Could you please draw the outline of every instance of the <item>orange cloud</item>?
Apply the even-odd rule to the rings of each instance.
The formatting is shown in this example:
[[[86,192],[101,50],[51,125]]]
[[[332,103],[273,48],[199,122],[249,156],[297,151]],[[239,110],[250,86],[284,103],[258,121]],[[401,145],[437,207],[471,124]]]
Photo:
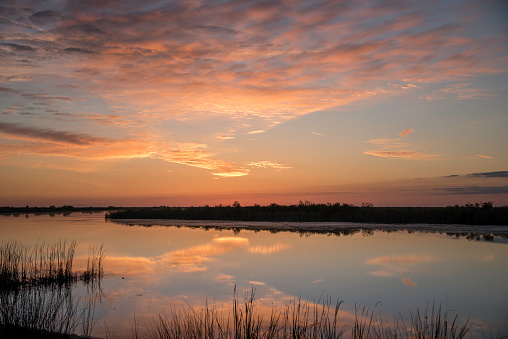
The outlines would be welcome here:
[[[415,129],[407,129],[399,133],[399,136],[403,137],[407,137],[407,135],[415,131],[413,130]]]
[[[403,278],[402,281],[405,285],[412,287],[417,287],[418,285],[418,284],[412,281],[408,278]]]
[[[492,159],[492,157],[484,155],[479,155],[481,154],[475,156],[487,159]]]

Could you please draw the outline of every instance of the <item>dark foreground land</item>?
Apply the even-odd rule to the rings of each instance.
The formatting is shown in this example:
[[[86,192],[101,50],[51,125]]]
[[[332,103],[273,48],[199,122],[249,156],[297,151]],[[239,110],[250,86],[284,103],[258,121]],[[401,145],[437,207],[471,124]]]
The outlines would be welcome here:
[[[302,203],[295,205],[281,205],[273,204],[265,206],[256,205],[252,206],[241,206],[236,202],[231,206],[173,207],[131,208],[107,213],[106,218],[115,219],[171,219],[194,220],[224,220],[247,221],[276,221],[299,222],[342,222],[365,223],[398,224],[451,224],[474,225],[496,225],[508,226],[508,207],[493,207],[491,203],[480,203],[442,207],[374,207],[369,204],[360,207],[348,204],[324,204]]]

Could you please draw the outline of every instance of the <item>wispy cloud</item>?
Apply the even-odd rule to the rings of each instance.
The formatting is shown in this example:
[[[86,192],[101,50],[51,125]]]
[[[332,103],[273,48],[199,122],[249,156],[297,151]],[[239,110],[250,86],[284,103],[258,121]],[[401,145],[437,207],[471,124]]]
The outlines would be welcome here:
[[[478,195],[478,194],[482,195],[503,194],[508,194],[508,186],[466,186],[464,187],[447,187],[437,188],[436,191],[440,191],[447,194],[464,195]]]
[[[491,90],[483,88],[478,88],[474,86],[470,83],[457,83],[459,84],[454,84],[449,87],[443,88],[439,90],[433,92],[424,98],[427,100],[432,100],[445,99],[448,97],[452,96],[458,99],[489,99],[500,94],[499,92],[495,92]]]
[[[7,65],[19,64],[19,54],[28,51],[35,55],[24,59],[36,62],[42,67],[32,70],[36,74],[43,74],[43,67],[56,61],[68,66],[54,69],[55,75],[117,102],[125,102],[155,112],[162,110],[165,116],[206,113],[240,117],[257,116],[266,120],[268,125],[322,109],[338,106],[382,93],[401,93],[424,83],[450,81],[480,74],[502,72],[505,62],[497,56],[503,52],[502,44],[494,39],[472,39],[466,36],[470,31],[478,34],[469,17],[478,13],[465,10],[458,15],[443,15],[434,27],[424,25],[431,19],[436,20],[433,7],[412,2],[410,6],[388,5],[382,11],[364,2],[337,5],[333,0],[322,0],[313,6],[307,6],[303,0],[289,6],[283,2],[262,5],[245,1],[213,2],[202,8],[184,0],[165,3],[150,0],[134,9],[129,3],[115,4],[106,1],[100,8],[89,4],[78,6],[73,1],[65,1],[59,5],[46,4],[43,11],[13,4],[1,19],[10,37],[13,53],[5,59]],[[463,80],[448,87],[460,97],[479,96]],[[478,52],[491,48],[500,52],[491,54]],[[405,83],[394,91],[393,80]],[[33,35],[24,40],[26,34]]]
[[[195,143],[182,143],[174,145],[174,147],[160,148],[157,153],[152,156],[170,162],[196,167],[213,171],[213,174],[219,177],[235,177],[248,175],[249,170],[245,168],[223,160],[214,159],[212,154],[206,151],[207,146],[205,144]]]
[[[310,4],[306,0],[261,2],[243,0],[227,1],[208,1],[204,7],[197,2],[182,0],[171,1],[145,0],[142,4],[129,1],[61,1],[13,1],[3,4],[0,14],[2,28],[0,82],[2,120],[2,157],[42,155],[83,159],[150,158],[206,170],[219,178],[245,176],[259,168],[286,169],[291,166],[277,162],[225,159],[225,145],[239,147],[243,138],[263,139],[269,135],[263,133],[281,124],[318,111],[331,110],[362,100],[406,94],[428,98],[452,97],[462,99],[490,98],[496,94],[484,79],[489,75],[506,73],[507,38],[502,25],[490,19],[499,4],[484,5],[468,0],[459,12],[454,5],[420,2],[392,2],[380,5],[364,1],[343,3],[332,0],[319,0]],[[396,138],[379,138],[370,140],[364,154],[391,159],[432,159],[441,155],[426,144],[413,144],[409,128]]]
[[[508,178],[508,171],[494,171],[492,172],[481,172],[468,174],[467,177],[478,178]]]
[[[247,166],[261,168],[272,168],[278,170],[290,169],[293,168],[293,167],[277,163],[269,161],[260,161],[258,162],[254,162],[246,163],[245,165]]]
[[[46,128],[39,128],[29,127],[13,123],[6,123],[0,122],[0,134],[2,134],[23,140],[43,140],[55,142],[63,144],[88,145],[100,143],[108,143],[116,141],[108,138],[94,137],[87,135],[64,131],[57,131]]]
[[[421,159],[419,160],[431,158],[439,156],[438,154],[427,154],[416,151],[365,151],[364,154],[372,155],[380,157],[389,158],[398,158],[417,159]]]
[[[30,128],[14,124],[0,123],[0,137],[14,140],[10,142],[4,142],[0,144],[0,151],[5,154],[21,154],[32,155],[61,156],[79,159],[110,159],[151,158],[160,159],[167,162],[196,167],[211,171],[215,175],[219,177],[231,177],[248,175],[249,171],[246,167],[214,158],[214,155],[206,151],[207,145],[195,143],[176,143],[169,145],[161,142],[150,140],[143,140],[139,138],[112,139],[108,138],[94,137],[84,134],[46,129]]]
[[[365,142],[367,143],[375,145],[378,149],[364,151],[363,154],[371,155],[379,157],[397,159],[395,158],[404,159],[422,160],[434,158],[440,156],[439,154],[431,154],[415,149],[415,146],[407,142],[402,142],[402,138],[404,138],[414,131],[414,129],[406,129],[399,134],[400,138],[382,138],[369,140]]]
[[[475,155],[478,157],[488,159],[492,159],[492,157],[490,156],[478,154],[479,155]]]

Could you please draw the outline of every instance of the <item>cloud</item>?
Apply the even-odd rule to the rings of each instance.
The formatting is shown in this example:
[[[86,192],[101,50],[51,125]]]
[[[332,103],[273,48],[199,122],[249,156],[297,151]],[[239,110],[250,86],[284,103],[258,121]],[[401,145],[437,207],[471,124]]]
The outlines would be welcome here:
[[[417,283],[416,283],[412,281],[408,278],[403,278],[401,281],[406,285],[412,287],[416,287],[418,286]]]
[[[30,46],[16,44],[14,43],[0,43],[0,46],[4,46],[16,51],[25,52],[25,51],[30,52],[36,51],[36,49]]]
[[[290,169],[290,166],[268,161],[253,162],[242,165],[214,158],[214,154],[207,151],[207,145],[199,143],[175,143],[169,144],[153,140],[145,139],[141,136],[118,139],[91,136],[86,134],[31,127],[9,123],[0,123],[0,136],[14,141],[0,144],[0,151],[6,154],[17,154],[55,156],[62,156],[80,159],[151,158],[158,159],[168,162],[195,167],[211,171],[213,175],[221,178],[238,177],[248,175],[250,171],[247,167],[270,168],[277,170]]]
[[[84,134],[80,134],[72,132],[61,131],[57,131],[49,129],[29,127],[13,123],[6,123],[0,122],[0,134],[11,136],[23,140],[42,140],[55,142],[63,144],[88,145],[100,143],[105,143],[114,142],[114,140],[108,138],[94,137]]]
[[[451,178],[481,178],[491,179],[500,178],[508,178],[508,171],[493,171],[491,172],[482,172],[472,173],[463,175],[455,174],[446,176],[444,177]]]
[[[445,99],[450,96],[454,96],[458,99],[489,99],[495,96],[500,95],[500,93],[488,89],[478,88],[474,87],[471,83],[457,83],[459,84],[454,84],[449,87],[434,91],[424,98],[427,100],[434,100]]]
[[[475,155],[478,157],[488,159],[492,159],[492,157],[491,156],[483,155],[477,154],[479,155]]]
[[[435,191],[441,191],[447,194],[465,195],[488,194],[486,195],[499,194],[508,194],[508,186],[497,186],[493,187],[489,186],[468,186],[466,187],[450,187],[436,188]]]
[[[214,1],[202,6],[193,1],[179,0],[168,2],[145,0],[142,5],[129,1],[80,2],[64,0],[59,2],[10,2],[3,7],[0,18],[3,33],[0,77],[2,94],[19,123],[3,129],[3,134],[17,141],[2,144],[2,152],[67,156],[77,157],[82,159],[148,157],[208,170],[218,177],[246,176],[252,167],[282,169],[286,165],[262,163],[237,164],[219,159],[211,144],[202,144],[209,136],[179,139],[160,126],[169,121],[208,123],[208,119],[218,117],[238,127],[226,130],[221,127],[206,127],[214,139],[228,140],[235,135],[260,133],[279,124],[319,110],[332,109],[357,101],[380,96],[392,96],[418,90],[425,96],[441,95],[468,98],[490,97],[490,90],[477,85],[475,77],[506,72],[506,35],[490,17],[498,5],[484,6],[480,12],[467,5],[458,13],[453,6],[440,7],[438,17],[436,4],[395,2],[375,7],[365,2],[344,3],[331,0],[320,0],[310,7],[306,1],[283,2]],[[374,139],[365,154],[392,159],[429,159],[440,156],[417,145],[405,144],[398,140],[389,143]],[[103,138],[76,132],[92,122]],[[60,131],[42,128],[41,120],[57,120]],[[25,123],[33,114],[42,119],[30,121],[35,127],[30,127]],[[429,91],[429,85],[441,85],[440,93]],[[22,79],[23,87],[13,81]],[[146,140],[145,135],[153,136],[153,140]],[[124,136],[114,140],[112,135]]]
[[[220,275],[216,277],[216,280],[219,281],[232,281],[234,280],[234,276],[228,275],[222,274],[224,275]]]
[[[396,158],[402,159],[406,159],[423,160],[433,158],[440,156],[439,154],[430,154],[417,150],[411,149],[415,147],[408,143],[402,142],[402,138],[379,138],[366,141],[366,143],[375,145],[378,148],[374,150],[368,150],[363,152],[364,154],[371,155],[379,157],[395,159]],[[403,131],[399,135],[402,137],[406,137],[410,133],[414,131],[414,129],[408,129]]]
[[[66,48],[62,51],[69,53],[76,53],[93,54],[97,52],[95,52],[84,48],[80,48],[71,47],[67,48]]]
[[[247,166],[262,168],[273,168],[277,170],[291,169],[293,167],[277,163],[269,161],[261,161],[257,162],[252,162],[244,164]]]
[[[249,174],[249,170],[240,166],[222,160],[214,159],[212,154],[206,152],[207,147],[205,144],[195,143],[181,143],[179,144],[175,144],[174,147],[160,148],[156,154],[153,154],[153,157],[161,159],[165,161],[196,167],[213,171],[213,175],[220,177],[231,177],[244,176]]]
[[[219,135],[218,134],[217,139],[224,140],[229,140],[237,138],[235,136],[227,135]]]
[[[415,129],[407,129],[399,133],[399,136],[402,137],[407,137],[407,135],[415,131],[413,130]]]
[[[399,94],[427,82],[439,83],[448,80],[457,92],[468,90],[463,79],[454,87],[453,80],[503,71],[503,36],[489,39],[467,38],[469,32],[482,35],[469,17],[477,14],[468,9],[457,13],[445,7],[443,16],[435,17],[435,7],[412,2],[410,6],[386,5],[382,12],[364,3],[340,4],[330,0],[319,1],[315,6],[307,6],[304,1],[297,1],[290,6],[283,2],[262,5],[243,1],[210,3],[205,8],[184,0],[165,3],[149,0],[139,7],[127,2],[114,6],[109,1],[99,7],[88,4],[79,6],[73,1],[64,1],[58,5],[46,4],[43,10],[26,8],[14,3],[1,19],[13,40],[31,41],[27,48],[37,48],[37,55],[28,58],[41,66],[31,72],[42,74],[43,66],[58,62],[65,66],[54,70],[55,76],[74,83],[108,100],[129,103],[153,112],[161,110],[167,115],[198,115],[204,112],[242,118],[255,115],[265,120],[267,126],[319,110],[338,106],[380,94]],[[22,50],[15,51],[6,62],[15,62]],[[45,30],[33,25],[34,20],[51,29]],[[397,81],[405,83],[394,91],[393,83]],[[494,48],[498,53],[480,53]],[[20,27],[40,30],[28,32]],[[97,52],[92,61],[87,55]],[[55,51],[71,52],[56,55]],[[465,97],[470,94],[458,93]]]
[[[466,175],[467,177],[476,178],[508,178],[508,171],[496,171],[492,172],[485,172],[473,173]]]
[[[436,157],[441,156],[438,154],[427,154],[416,151],[365,151],[364,154],[372,155],[380,157],[391,158],[398,158],[419,159],[424,159]]]

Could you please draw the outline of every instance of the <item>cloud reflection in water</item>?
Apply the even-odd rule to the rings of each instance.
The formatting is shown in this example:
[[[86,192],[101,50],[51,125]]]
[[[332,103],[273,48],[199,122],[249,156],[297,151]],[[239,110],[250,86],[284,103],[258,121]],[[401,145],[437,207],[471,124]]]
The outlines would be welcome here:
[[[402,277],[401,281],[406,285],[412,287],[417,287],[419,284],[404,276],[408,273],[417,271],[421,265],[429,264],[440,260],[438,256],[425,254],[410,254],[412,255],[396,256],[381,256],[365,260],[367,265],[375,265],[379,266],[379,270],[368,272],[370,274],[381,277]]]

